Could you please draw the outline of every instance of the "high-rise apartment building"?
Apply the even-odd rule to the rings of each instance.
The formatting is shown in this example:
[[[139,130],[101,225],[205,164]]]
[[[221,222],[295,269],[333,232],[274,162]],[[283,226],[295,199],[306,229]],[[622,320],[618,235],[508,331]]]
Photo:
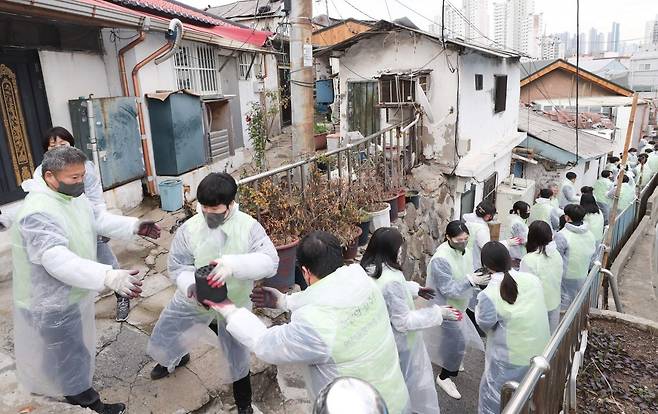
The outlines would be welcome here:
[[[445,9],[445,15],[444,22],[445,26],[444,35],[447,38],[454,38],[458,37],[463,38],[465,37],[465,23],[463,18],[459,15],[458,11],[451,6],[448,2],[446,2]],[[442,20],[440,15],[434,18],[435,23],[430,25],[429,31],[440,36],[442,34],[441,25]]]
[[[494,2],[493,5],[492,34],[492,38],[497,46],[501,47],[506,45],[507,27],[507,2]]]
[[[488,0],[464,0],[464,14],[467,20],[465,27],[465,39],[470,40],[485,42],[484,36],[489,36],[489,23]]]
[[[617,22],[613,22],[611,31],[608,34],[607,46],[605,49],[606,51],[619,52],[620,50],[620,24]]]

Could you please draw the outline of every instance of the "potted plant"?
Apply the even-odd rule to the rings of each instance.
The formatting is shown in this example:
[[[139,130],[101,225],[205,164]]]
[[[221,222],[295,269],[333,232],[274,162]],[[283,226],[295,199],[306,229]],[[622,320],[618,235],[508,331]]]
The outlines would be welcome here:
[[[266,280],[264,285],[277,288],[283,291],[287,290],[294,284],[295,272],[296,249],[301,235],[303,219],[303,211],[300,207],[301,203],[300,191],[295,187],[289,188],[283,184],[275,184],[272,179],[263,179],[252,186],[248,185],[240,187],[239,201],[241,209],[259,220],[274,244],[279,256],[279,264],[276,276]]]
[[[314,130],[315,150],[322,150],[327,148],[327,137],[329,130],[325,124],[319,123],[314,123]]]
[[[254,161],[259,172],[267,171],[267,161],[265,155],[266,145],[271,141],[274,122],[278,117],[280,110],[288,106],[289,100],[281,94],[281,90],[268,90],[264,92],[265,98],[264,105],[260,102],[251,102],[249,109],[245,118],[249,134],[249,139],[252,144],[254,152]]]

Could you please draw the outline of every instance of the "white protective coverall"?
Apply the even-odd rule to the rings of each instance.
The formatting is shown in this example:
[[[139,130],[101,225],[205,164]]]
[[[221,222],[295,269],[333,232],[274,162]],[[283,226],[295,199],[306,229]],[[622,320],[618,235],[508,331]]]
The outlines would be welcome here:
[[[509,238],[519,238],[522,244],[515,246],[510,246],[509,250],[511,258],[520,260],[526,253],[525,245],[527,241],[528,233],[529,232],[527,221],[516,214],[512,214],[509,216],[510,226],[510,231]]]
[[[622,184],[619,196],[618,204],[617,209],[617,215],[621,214],[636,200],[635,187],[629,182]],[[607,194],[610,199],[614,198],[617,186],[614,184]]]
[[[599,178],[595,183],[593,187],[593,194],[596,201],[604,216],[604,223],[606,223],[609,215],[609,211],[612,201],[607,195],[609,190],[615,184],[608,178]]]
[[[432,328],[441,324],[443,320],[440,306],[436,305],[421,309],[416,309],[413,300],[420,287],[417,283],[407,282],[402,272],[391,268],[384,264],[381,275],[375,282],[382,292],[391,323],[400,361],[400,365],[409,393],[412,412],[420,414],[440,413],[439,406],[431,363],[423,338],[422,329]]]
[[[530,216],[527,222],[529,225],[536,221],[543,221],[550,225],[555,232],[559,229],[559,219],[562,213],[560,209],[553,206],[551,199],[541,198],[542,197],[535,199],[535,203],[530,210]]]
[[[579,204],[579,198],[576,194],[576,190],[572,181],[566,178],[565,178],[562,183],[560,187],[558,198],[559,206],[562,210],[566,205],[573,204]]]
[[[112,266],[96,263],[96,234],[128,240],[132,238],[137,226],[137,218],[117,216],[108,213],[98,216],[94,215],[92,206],[85,195],[73,198],[51,190],[38,174],[34,179],[25,182],[22,187],[29,192],[16,216],[12,230],[15,353],[18,379],[31,392],[51,396],[76,395],[90,388],[94,371],[95,349],[95,323],[94,298],[97,292],[103,289],[106,273]]]
[[[563,229],[555,235],[555,241],[557,249],[562,257],[563,263],[563,269],[561,285],[561,309],[566,311],[577,295],[584,283],[589,271],[590,265],[596,253],[596,243],[594,235],[590,232],[586,223],[578,226],[568,222]]]
[[[501,298],[500,291],[500,284],[503,278],[503,273],[494,274],[488,286],[479,294],[475,315],[477,323],[487,334],[487,344],[485,358],[485,369],[480,384],[479,393],[478,414],[500,414],[500,394],[503,384],[508,381],[520,381],[527,372],[532,357],[541,355],[550,338],[548,320],[543,291],[540,281],[534,275],[510,270],[510,275],[517,283],[518,293],[515,303],[510,304]]]
[[[90,161],[85,161],[85,168],[84,187],[85,195],[92,206],[95,216],[107,213],[107,206],[103,194],[102,184],[100,179],[97,174],[94,164]],[[115,255],[108,244],[109,238],[101,236],[97,238],[97,259],[99,263],[109,265],[116,269],[120,268]],[[33,175],[40,178],[42,174],[42,168],[40,164],[35,170]]]
[[[640,190],[644,189],[651,181],[654,174],[654,171],[649,167],[648,162],[642,165],[638,164],[635,169],[635,173],[637,178],[636,181],[639,188],[640,186]]]
[[[589,231],[595,236],[596,247],[602,242],[604,231],[604,215],[600,212],[598,213],[590,213],[586,214],[583,221],[588,227]]]
[[[310,400],[314,401],[319,391],[337,377],[348,376],[355,377],[370,383],[382,396],[391,414],[409,413],[409,396],[400,367],[395,341],[383,297],[376,285],[359,264],[339,268],[302,291],[287,297],[288,308],[292,313],[290,323],[267,328],[261,320],[246,309],[239,308],[228,316],[227,331],[264,362],[277,365],[296,363],[305,364],[305,381]]]
[[[560,316],[561,290],[561,284],[563,269],[563,263],[562,258],[556,247],[555,243],[551,242],[546,247],[545,254],[538,251],[526,254],[522,260],[520,266],[520,272],[529,273],[538,277],[542,285],[545,302],[547,308],[549,324],[551,334],[555,332],[559,324]]]
[[[221,258],[222,263],[233,271],[227,280],[228,298],[238,306],[251,308],[250,294],[255,280],[272,277],[277,273],[278,257],[275,247],[260,224],[248,214],[239,211],[239,206],[234,204],[225,222],[216,229],[209,229],[202,214],[197,214],[184,223],[176,232],[169,251],[168,264],[169,277],[175,282],[178,288],[169,303],[160,315],[148,343],[147,352],[157,363],[168,368],[171,373],[183,357],[201,340],[220,348],[220,370],[217,374],[223,383],[232,383],[247,376],[250,364],[249,350],[233,338],[226,330],[226,322],[214,311],[203,306],[194,298],[188,298],[188,294],[195,286],[195,270],[207,265],[214,259]],[[218,336],[214,336],[208,324],[217,317]]]
[[[439,246],[428,264],[427,275],[427,286],[435,290],[436,294],[430,303],[438,305],[449,305],[463,312],[466,310],[473,293],[473,288],[467,276],[471,271],[472,264],[468,255],[450,247],[447,241]],[[439,326],[425,331],[426,344],[432,361],[446,370],[454,372],[458,371],[464,357],[467,345],[477,349],[484,350],[484,346],[475,326],[465,314],[461,321],[445,321]]]

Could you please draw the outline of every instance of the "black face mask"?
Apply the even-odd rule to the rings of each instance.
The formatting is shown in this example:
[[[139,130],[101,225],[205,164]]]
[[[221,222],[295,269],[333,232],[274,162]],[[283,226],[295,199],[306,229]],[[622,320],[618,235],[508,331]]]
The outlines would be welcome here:
[[[211,213],[203,212],[204,217],[207,224],[210,229],[215,229],[221,225],[226,221],[226,217],[228,213],[228,209],[225,213]]]
[[[449,240],[448,239],[449,246],[455,250],[457,250],[463,253],[464,253],[466,248],[467,244],[466,242],[460,242],[456,243]]]
[[[84,193],[84,182],[75,183],[73,184],[69,184],[61,182],[58,182],[58,186],[57,191],[62,194],[72,197],[76,198],[80,196]]]
[[[524,219],[524,220],[529,218],[530,214],[529,212],[520,212],[520,214],[519,214],[522,219]]]

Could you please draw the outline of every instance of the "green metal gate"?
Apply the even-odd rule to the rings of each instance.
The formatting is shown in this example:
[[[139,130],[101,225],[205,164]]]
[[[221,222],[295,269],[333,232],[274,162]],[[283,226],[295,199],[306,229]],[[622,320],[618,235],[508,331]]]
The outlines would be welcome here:
[[[347,111],[349,131],[360,131],[364,137],[372,134],[380,130],[380,110],[377,106],[378,102],[378,83],[375,81],[359,81],[348,83],[348,106]]]

